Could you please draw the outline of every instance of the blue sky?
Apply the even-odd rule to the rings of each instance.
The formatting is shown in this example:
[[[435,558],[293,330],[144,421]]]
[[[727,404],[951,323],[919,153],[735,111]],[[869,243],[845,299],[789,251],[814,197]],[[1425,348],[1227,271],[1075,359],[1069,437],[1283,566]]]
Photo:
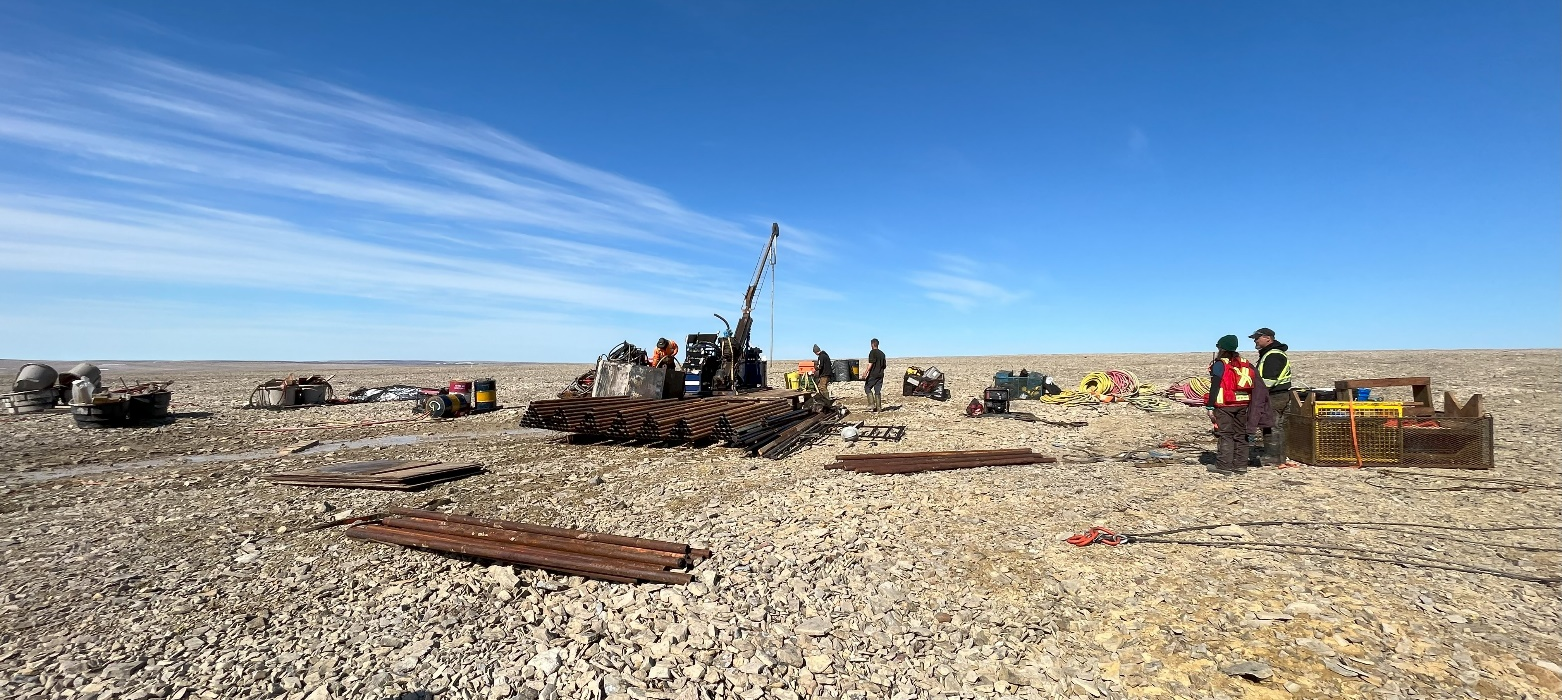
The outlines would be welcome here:
[[[770,347],[772,288],[776,355],[800,358],[815,341],[839,357],[861,356],[874,335],[892,356],[1208,350],[1218,336],[1271,325],[1296,349],[1554,347],[1562,344],[1562,23],[1557,2],[673,3],[428,3],[158,2],[108,5],[0,0],[0,273],[7,277],[0,356],[37,358],[589,360],[616,343],[720,329],[713,312],[733,320],[772,220],[783,228],[777,281],[761,297],[755,339]]]

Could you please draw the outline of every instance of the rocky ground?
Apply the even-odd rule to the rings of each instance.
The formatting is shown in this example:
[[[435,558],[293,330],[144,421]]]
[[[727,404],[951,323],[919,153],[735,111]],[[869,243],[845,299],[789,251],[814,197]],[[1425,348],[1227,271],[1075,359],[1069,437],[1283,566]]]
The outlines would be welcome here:
[[[1089,371],[1124,367],[1159,387],[1201,371],[1205,355],[896,358],[892,365],[936,365],[950,374],[951,402],[888,396],[898,410],[869,417],[857,384],[836,387],[857,417],[909,426],[903,444],[844,445],[838,437],[783,461],[756,460],[722,448],[578,446],[516,425],[526,401],[550,397],[585,367],[564,365],[415,365],[105,364],[105,377],[174,380],[176,418],[162,426],[86,432],[63,414],[0,417],[0,693],[13,698],[675,698],[1426,697],[1543,698],[1562,694],[1558,588],[1499,576],[1228,547],[1151,544],[1074,548],[1061,539],[1096,524],[1131,532],[1246,521],[1387,522],[1550,529],[1473,532],[1416,527],[1254,526],[1186,535],[1199,541],[1327,543],[1535,576],[1559,575],[1558,447],[1562,444],[1562,352],[1552,351],[1295,353],[1300,383],[1326,385],[1336,378],[1431,374],[1437,392],[1483,393],[1497,424],[1496,470],[1406,477],[1343,468],[1262,469],[1234,479],[1208,475],[1195,456],[1211,444],[1201,409],[1151,414],[1126,405],[1074,408],[1021,404],[1045,420],[1088,422],[1081,427],[962,417],[963,406],[998,368],[1043,371],[1073,382]],[[518,581],[477,562],[344,538],[338,528],[310,529],[331,519],[439,500],[445,510],[689,542],[716,551],[687,586],[605,584],[520,569]],[[451,420],[281,432],[259,430],[411,417],[408,403],[319,407],[277,412],[241,409],[253,385],[276,375],[334,372],[337,391],[393,383],[437,385],[453,377],[495,376],[506,411]],[[377,456],[482,461],[489,473],[414,494],[272,486],[259,478],[266,472]],[[885,477],[822,470],[840,452],[1021,447],[1061,457],[1061,463]],[[323,444],[295,456],[276,456],[277,448],[310,437]]]

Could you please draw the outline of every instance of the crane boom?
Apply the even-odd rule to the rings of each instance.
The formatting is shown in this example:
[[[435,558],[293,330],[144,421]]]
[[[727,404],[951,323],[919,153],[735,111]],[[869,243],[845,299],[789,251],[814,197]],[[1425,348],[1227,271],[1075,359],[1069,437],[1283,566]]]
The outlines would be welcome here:
[[[740,352],[749,345],[750,333],[752,325],[751,313],[753,302],[763,278],[766,266],[774,254],[777,240],[779,236],[779,223],[773,223],[771,233],[761,257],[753,279],[745,293],[742,313],[736,329],[733,335],[733,345]]]

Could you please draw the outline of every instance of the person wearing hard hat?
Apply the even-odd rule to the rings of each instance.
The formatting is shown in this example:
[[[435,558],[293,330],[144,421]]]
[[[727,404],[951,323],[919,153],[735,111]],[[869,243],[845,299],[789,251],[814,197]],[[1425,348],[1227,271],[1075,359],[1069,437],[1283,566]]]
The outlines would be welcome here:
[[[667,366],[676,368],[676,357],[679,351],[679,347],[677,343],[666,338],[659,338],[655,346],[655,350],[648,361],[651,367]]]
[[[1263,447],[1259,455],[1261,464],[1268,466],[1280,466],[1286,461],[1285,415],[1290,403],[1289,394],[1292,387],[1292,367],[1288,355],[1288,345],[1277,341],[1275,331],[1263,326],[1249,336],[1258,352],[1258,357],[1255,363],[1259,377],[1267,393],[1273,427],[1263,430]]]
[[[1230,476],[1243,474],[1247,472],[1250,437],[1272,422],[1269,412],[1267,392],[1262,389],[1255,367],[1244,360],[1237,351],[1239,340],[1235,335],[1225,335],[1218,340],[1216,353],[1210,365],[1211,388],[1204,404],[1211,417],[1218,442],[1215,465],[1208,470],[1213,473]]]

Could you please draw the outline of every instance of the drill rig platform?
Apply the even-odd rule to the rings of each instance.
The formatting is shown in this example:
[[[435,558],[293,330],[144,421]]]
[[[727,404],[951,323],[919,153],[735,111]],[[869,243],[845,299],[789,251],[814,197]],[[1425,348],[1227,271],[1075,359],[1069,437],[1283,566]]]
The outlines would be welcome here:
[[[684,346],[685,360],[683,367],[685,396],[706,396],[737,393],[766,388],[768,364],[760,348],[750,344],[753,321],[751,314],[754,300],[763,282],[767,269],[771,270],[772,284],[776,257],[776,246],[779,235],[779,225],[773,222],[771,232],[752,279],[744,294],[742,310],[735,329],[721,314],[712,314],[727,327],[724,333],[690,333]]]

